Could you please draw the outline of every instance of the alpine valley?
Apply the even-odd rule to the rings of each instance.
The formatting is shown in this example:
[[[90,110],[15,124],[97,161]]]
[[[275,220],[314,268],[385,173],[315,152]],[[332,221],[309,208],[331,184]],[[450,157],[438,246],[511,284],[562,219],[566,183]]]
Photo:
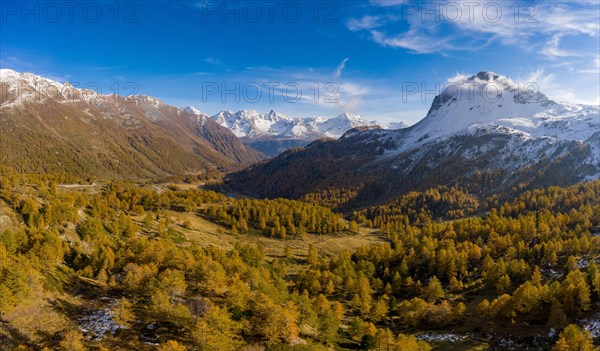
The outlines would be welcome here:
[[[453,79],[451,87],[436,96],[426,116],[411,127],[398,123],[385,126],[346,112],[334,118],[285,116],[272,111],[264,115],[250,110],[220,112],[211,117],[194,107],[177,108],[150,96],[103,95],[36,75],[1,69],[0,84],[0,350],[57,351],[500,351],[592,351],[600,342],[600,107],[553,101],[540,92],[522,89],[510,79],[488,71]]]
[[[600,0],[429,1],[425,0],[231,1],[0,1],[0,351],[600,351]]]

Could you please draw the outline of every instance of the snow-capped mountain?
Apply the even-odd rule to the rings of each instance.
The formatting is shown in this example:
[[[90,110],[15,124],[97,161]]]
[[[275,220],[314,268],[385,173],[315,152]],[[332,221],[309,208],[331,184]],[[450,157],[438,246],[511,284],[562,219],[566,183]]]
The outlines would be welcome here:
[[[411,190],[443,184],[462,184],[475,193],[491,194],[504,191],[551,185],[567,185],[583,180],[600,178],[600,107],[553,101],[540,92],[524,89],[508,78],[489,72],[482,72],[476,75],[454,79],[447,90],[435,98],[426,117],[411,127],[395,130],[360,128],[344,134],[339,140],[314,143],[302,150],[287,153],[264,164],[232,175],[229,182],[240,189],[249,185],[260,195],[271,197],[286,196],[296,197],[334,187],[344,188],[362,184],[353,206],[382,201]],[[289,185],[281,180],[291,174],[296,175],[295,181]]]
[[[255,111],[243,110],[238,112],[226,111],[221,112],[211,117],[215,122],[231,130],[237,137],[251,139],[266,136],[301,138],[308,137],[306,134],[314,131],[307,129],[293,127],[310,127],[309,123],[305,123],[304,119],[296,119],[271,111],[266,114],[260,114]]]
[[[408,126],[406,123],[402,122],[392,122],[382,125],[382,127],[383,129],[394,130],[407,128]]]
[[[200,116],[205,115],[197,109],[193,107],[189,106],[190,107],[186,107],[182,110],[190,114],[195,115],[196,115]]]
[[[377,121],[368,122],[358,115],[352,114],[346,112],[336,117],[324,120],[320,118],[315,119],[317,129],[327,136],[335,138],[342,136],[346,132],[351,129],[359,127],[373,126],[380,125]]]
[[[553,143],[560,141],[584,142],[600,131],[600,107],[553,101],[540,92],[524,89],[510,79],[491,72],[481,72],[471,77],[462,77],[451,82],[450,87],[435,98],[426,117],[414,125],[400,130],[378,133],[376,137],[386,141],[387,145],[395,145],[386,148],[385,157],[409,151],[430,143],[443,140],[455,136],[465,136],[486,133],[495,133],[513,136],[526,140],[541,140]]]
[[[367,121],[357,114],[344,113],[334,118],[316,117],[292,117],[281,114],[274,111],[264,114],[249,110],[242,110],[237,112],[227,111],[222,111],[211,117],[214,121],[230,130],[246,144],[256,148],[267,155],[274,156],[291,147],[303,146],[312,141],[325,137],[337,139],[350,129],[368,126],[382,126],[377,121]],[[394,122],[383,126],[387,129],[398,129],[407,127],[403,122],[398,123]],[[186,111],[201,113],[193,107],[185,107]]]
[[[317,139],[323,137],[339,138],[347,131],[356,127],[371,126],[380,126],[385,129],[395,130],[409,127],[403,122],[394,122],[383,124],[376,121],[367,121],[357,114],[344,113],[334,118],[316,117],[291,117],[271,111],[266,114],[260,114],[256,111],[242,110],[237,112],[223,111],[211,117],[215,122],[229,129],[240,138],[261,138],[267,136],[303,139]],[[194,107],[186,107],[185,110],[191,113],[200,114],[202,113]]]
[[[514,133],[531,138],[545,137],[560,140],[585,140],[600,129],[598,118],[598,106],[587,106],[549,100],[544,94],[524,88],[507,78],[490,72],[482,72],[477,75],[456,80],[440,95],[436,97],[426,117],[412,128],[406,144],[409,148],[438,138],[485,128],[505,129],[510,133]]]
[[[246,144],[269,156],[275,156],[288,149],[300,146],[304,146],[315,140],[323,138],[339,138],[350,129],[371,126],[382,126],[376,121],[368,122],[359,115],[344,113],[334,118],[316,117],[292,117],[272,111],[264,114],[249,110],[243,110],[238,112],[222,111],[211,117],[215,122],[228,129]],[[384,129],[397,129],[407,127],[403,122],[384,125]],[[190,106],[183,109],[191,113],[201,114],[196,108]]]
[[[260,114],[255,111],[242,110],[235,113],[231,111],[222,111],[212,117],[214,121],[229,129],[238,137],[251,139],[269,137],[289,138],[314,140],[323,137],[339,138],[347,131],[356,127],[374,125],[378,125],[377,121],[368,122],[358,115],[348,113],[344,113],[336,117],[331,118],[317,117],[291,117],[271,111],[266,114]]]

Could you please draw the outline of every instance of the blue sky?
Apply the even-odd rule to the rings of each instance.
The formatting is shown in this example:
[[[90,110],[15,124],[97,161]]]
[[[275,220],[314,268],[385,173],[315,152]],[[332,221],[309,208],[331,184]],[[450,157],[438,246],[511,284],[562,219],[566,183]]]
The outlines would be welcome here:
[[[104,94],[117,91],[123,95],[137,93],[155,96],[175,106],[192,105],[210,115],[222,110],[253,109],[263,113],[272,110],[295,116],[333,116],[345,111],[361,114],[368,119],[414,123],[425,115],[434,96],[449,79],[459,74],[473,74],[487,69],[524,83],[532,82],[553,99],[598,104],[600,92],[600,2],[580,0],[576,2],[450,1],[365,0],[361,1],[260,1],[142,1],[96,2],[0,1],[0,66],[43,75],[61,81],[70,81],[82,86],[99,86]],[[421,94],[406,95],[406,86],[420,86]]]

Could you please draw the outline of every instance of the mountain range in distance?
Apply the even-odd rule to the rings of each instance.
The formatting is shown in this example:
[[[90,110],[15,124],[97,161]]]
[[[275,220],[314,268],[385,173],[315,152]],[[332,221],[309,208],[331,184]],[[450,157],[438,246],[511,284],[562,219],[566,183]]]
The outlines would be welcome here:
[[[336,117],[331,118],[319,117],[291,117],[271,111],[265,115],[251,110],[242,110],[237,112],[227,111],[222,111],[211,117],[217,123],[233,132],[243,143],[260,151],[267,156],[273,157],[290,148],[305,146],[313,141],[324,138],[340,138],[346,131],[359,127],[373,127],[380,126],[386,129],[400,129],[408,126],[402,122],[396,122],[384,124],[374,121],[367,121],[360,116],[346,112]],[[199,115],[207,116],[194,107],[188,107],[184,110]]]

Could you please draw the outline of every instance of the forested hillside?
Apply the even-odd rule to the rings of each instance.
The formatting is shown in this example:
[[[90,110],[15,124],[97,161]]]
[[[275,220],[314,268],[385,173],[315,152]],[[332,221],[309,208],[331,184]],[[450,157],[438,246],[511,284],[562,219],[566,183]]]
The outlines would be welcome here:
[[[438,188],[412,193],[380,206],[359,211],[346,220],[328,208],[300,201],[235,199],[210,191],[152,184],[110,183],[95,186],[59,184],[53,177],[9,176],[0,179],[0,294],[1,342],[3,349],[42,350],[113,350],[120,348],[143,350],[426,350],[511,349],[554,350],[592,350],[592,336],[597,336],[600,271],[596,261],[600,248],[600,181],[533,191],[501,204],[493,198],[478,200],[458,188]],[[301,250],[290,250],[291,245],[321,237],[348,242],[358,239],[363,232],[376,232],[382,241],[325,255],[324,247],[308,244]],[[232,247],[196,238],[208,225],[218,228],[215,238],[231,238]],[[283,249],[277,253],[253,238],[281,244]]]

